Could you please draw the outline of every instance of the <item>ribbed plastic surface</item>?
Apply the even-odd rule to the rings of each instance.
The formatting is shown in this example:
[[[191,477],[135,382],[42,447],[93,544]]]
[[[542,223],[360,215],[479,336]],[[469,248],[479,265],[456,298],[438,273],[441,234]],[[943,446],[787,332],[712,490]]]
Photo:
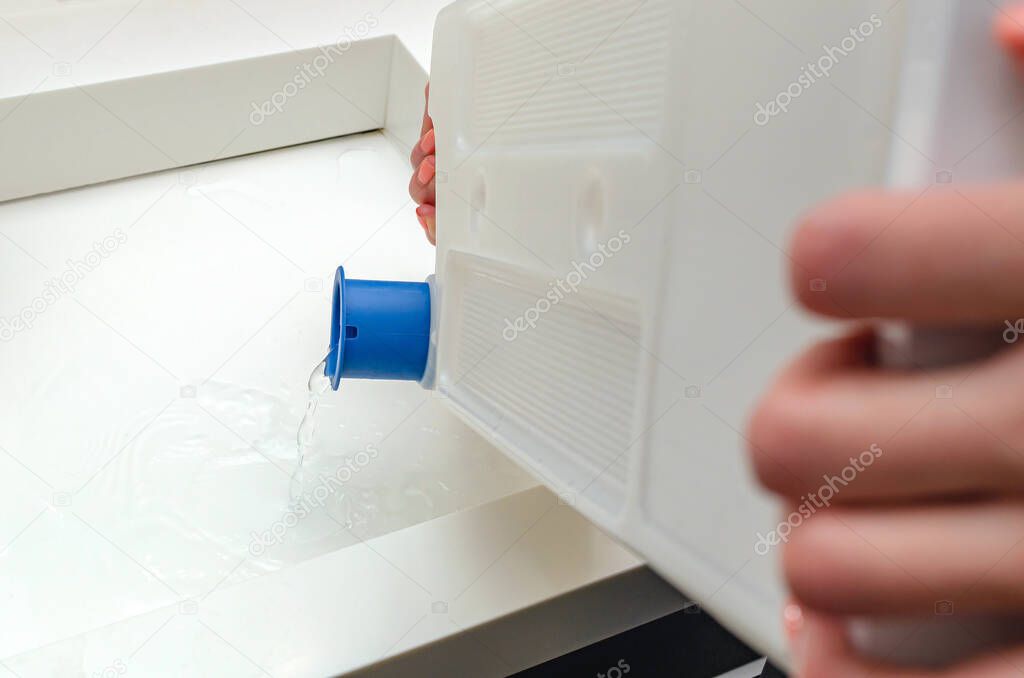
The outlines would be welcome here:
[[[560,4],[554,13],[548,1],[483,1],[469,13],[481,15],[480,31],[476,34],[471,131],[473,143],[503,144],[516,143],[534,144],[570,138],[657,136],[665,94],[666,52],[670,45],[668,0],[652,0],[639,4],[633,0],[602,0],[600,11],[595,11],[593,0],[574,0]],[[622,74],[628,74],[630,87],[621,87]]]
[[[459,307],[451,314],[457,322],[442,329],[459,337],[452,365],[455,378],[441,384],[442,392],[469,411],[501,413],[488,422],[496,436],[513,438],[538,472],[552,471],[576,493],[585,493],[609,513],[617,511],[624,498],[640,357],[638,306],[611,294],[582,290],[554,304],[537,304],[551,289],[550,277],[469,255],[460,255],[450,264],[448,284],[456,286],[463,294],[448,298]]]

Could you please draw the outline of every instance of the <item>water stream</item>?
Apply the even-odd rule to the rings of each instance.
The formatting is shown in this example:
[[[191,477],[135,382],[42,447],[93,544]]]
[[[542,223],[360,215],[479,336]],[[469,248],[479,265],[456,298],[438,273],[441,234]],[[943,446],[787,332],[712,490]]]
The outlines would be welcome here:
[[[317,413],[321,397],[330,387],[330,381],[325,373],[326,361],[326,356],[312,371],[307,381],[307,405],[296,435],[297,463],[290,483],[290,498],[294,502],[299,499],[303,491],[303,472],[306,458],[313,449],[317,428]]]

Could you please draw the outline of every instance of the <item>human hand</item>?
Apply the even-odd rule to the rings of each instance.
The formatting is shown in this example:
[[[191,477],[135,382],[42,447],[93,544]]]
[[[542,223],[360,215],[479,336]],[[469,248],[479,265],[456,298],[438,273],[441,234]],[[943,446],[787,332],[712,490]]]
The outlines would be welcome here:
[[[850,617],[934,617],[940,603],[962,619],[973,614],[1024,614],[1024,375],[1024,341],[991,357],[965,366],[909,371],[882,368],[874,361],[874,332],[861,326],[842,338],[813,346],[782,374],[755,411],[748,434],[756,473],[763,484],[786,500],[789,509],[811,514],[790,535],[783,549],[783,570],[795,600],[785,613],[795,675],[813,678],[936,676],[981,678],[1024,674],[1024,646],[1007,646],[942,671],[914,671],[861,658],[846,637],[845,622]],[[886,318],[916,325],[992,327],[997,336],[1024,313],[1024,180],[992,185],[933,188],[924,194],[872,191],[845,196],[815,208],[799,226],[791,247],[791,282],[801,304],[819,314],[864,323]],[[995,33],[1012,55],[1024,60],[1024,8],[1007,9],[999,18]],[[815,495],[829,476],[842,478],[826,509]],[[827,290],[811,291],[815,279],[827,280]]]
[[[433,122],[429,115],[425,104],[421,136],[412,151],[410,160],[414,170],[409,186],[409,192],[412,198],[418,205],[416,213],[426,236],[431,244],[435,244],[436,229],[435,212],[435,146]],[[429,82],[425,91],[425,101],[429,103]]]

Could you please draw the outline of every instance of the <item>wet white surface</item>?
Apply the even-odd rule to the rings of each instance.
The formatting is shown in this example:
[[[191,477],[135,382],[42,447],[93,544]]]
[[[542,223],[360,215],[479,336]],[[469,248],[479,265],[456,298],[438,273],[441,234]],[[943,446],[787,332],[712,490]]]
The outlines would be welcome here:
[[[0,661],[21,655],[19,675],[44,655],[22,653],[114,624],[126,645],[157,631],[149,650],[177,634],[189,634],[190,664],[218,675],[260,674],[205,627],[166,621],[212,594],[344,548],[366,549],[360,542],[530,488],[536,483],[456,420],[433,396],[411,383],[352,382],[321,400],[314,470],[324,474],[317,500],[300,510],[289,502],[289,480],[296,460],[295,431],[306,405],[308,370],[324,356],[333,270],[341,262],[350,276],[420,280],[433,270],[433,258],[405,194],[408,161],[381,135],[374,132],[0,205],[0,384],[0,600]],[[60,654],[71,652],[74,671],[99,671],[124,654],[85,657],[74,640],[55,645],[41,666],[61,665]]]

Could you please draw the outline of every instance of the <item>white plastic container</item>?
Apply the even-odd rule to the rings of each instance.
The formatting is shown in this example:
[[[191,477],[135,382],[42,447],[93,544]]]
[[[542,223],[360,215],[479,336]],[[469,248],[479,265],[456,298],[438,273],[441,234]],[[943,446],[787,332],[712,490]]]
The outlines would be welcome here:
[[[779,366],[821,328],[795,310],[784,285],[787,233],[805,207],[846,187],[883,182],[890,159],[892,134],[879,120],[893,120],[906,10],[887,2],[746,3],[608,0],[603,2],[481,1],[456,2],[440,15],[435,31],[430,109],[437,138],[438,280],[440,307],[437,389],[463,418],[604,529],[643,554],[653,567],[750,643],[780,660],[786,656],[779,623],[784,594],[774,551],[757,553],[758,536],[776,528],[779,511],[750,477],[743,434],[749,410]],[[837,61],[829,76],[803,83],[808,64],[824,58],[829,44]],[[863,24],[862,42],[849,36]],[[855,43],[840,56],[846,37]]]
[[[986,138],[1021,107],[1016,85],[989,33],[996,6],[963,0],[942,13],[926,0],[799,3],[686,1],[459,0],[441,14],[435,30],[430,111],[436,126],[438,223],[436,389],[462,418],[605,530],[638,551],[662,574],[750,643],[786,664],[779,615],[785,596],[771,533],[781,534],[778,509],[750,478],[743,434],[750,409],[775,372],[811,339],[831,329],[800,314],[785,286],[787,235],[803,209],[842,190],[867,185],[923,185],[1015,174],[1024,156]],[[938,336],[944,362],[973,352]],[[851,454],[885,441],[851,441]]]

